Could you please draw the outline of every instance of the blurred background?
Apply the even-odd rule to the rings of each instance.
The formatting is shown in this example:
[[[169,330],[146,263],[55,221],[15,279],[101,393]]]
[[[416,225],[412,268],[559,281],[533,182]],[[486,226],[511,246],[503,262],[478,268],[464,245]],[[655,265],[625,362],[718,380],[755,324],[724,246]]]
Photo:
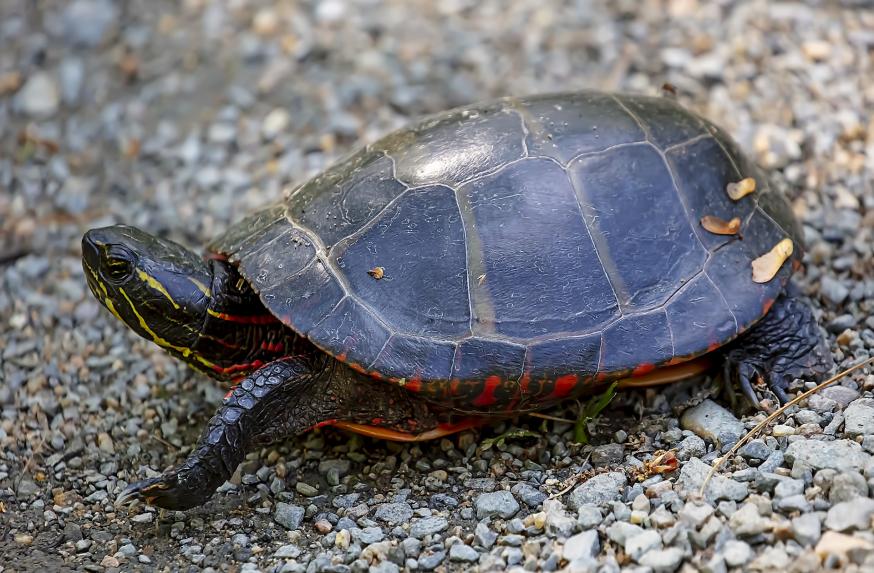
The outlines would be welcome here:
[[[178,518],[159,538],[139,524],[151,522],[151,512],[134,522],[113,512],[111,502],[124,481],[173,463],[192,442],[223,392],[115,323],[88,294],[79,263],[79,241],[86,228],[123,221],[197,248],[247,212],[279,197],[284,186],[308,178],[348,151],[422,115],[490,97],[583,89],[622,90],[654,95],[666,92],[725,128],[787,191],[804,226],[808,249],[802,287],[813,299],[841,365],[874,353],[874,7],[866,1],[530,0],[332,0],[310,1],[244,0],[0,0],[0,408],[0,548],[20,570],[37,565],[108,568],[135,561],[175,567],[226,563],[221,549],[236,535],[233,562],[263,561],[291,537],[261,512],[237,512],[240,497],[212,505],[206,514]],[[286,445],[244,467],[244,494],[259,511],[288,483],[316,457],[346,456],[346,438],[328,435]],[[470,434],[455,443],[408,448],[370,444],[366,470],[395,472],[398,463],[416,469],[406,486],[418,491],[457,491],[462,480],[436,483],[430,471],[460,463],[451,453],[472,444]],[[560,479],[582,470],[559,429],[532,456],[544,465],[539,479]],[[666,400],[656,393],[637,396],[636,412],[658,412],[664,428],[678,425]],[[501,457],[463,458],[474,476],[501,475]],[[476,522],[462,517],[453,534],[470,536]],[[534,569],[550,561],[546,553],[532,558]],[[259,557],[253,539],[270,550]],[[394,490],[376,489],[377,502]],[[226,520],[205,530],[203,520]]]

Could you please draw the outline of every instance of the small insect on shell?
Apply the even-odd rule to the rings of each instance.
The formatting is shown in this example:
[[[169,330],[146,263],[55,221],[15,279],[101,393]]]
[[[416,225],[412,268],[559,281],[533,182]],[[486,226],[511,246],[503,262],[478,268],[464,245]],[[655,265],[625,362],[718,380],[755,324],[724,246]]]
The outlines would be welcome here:
[[[368,274],[375,279],[378,280],[382,279],[384,277],[385,269],[379,266],[367,271]]]
[[[755,283],[766,283],[773,279],[784,263],[793,252],[793,244],[790,239],[786,238],[778,243],[767,253],[759,257],[752,261],[752,278]]]
[[[703,228],[709,232],[722,235],[736,235],[740,229],[741,222],[738,217],[734,217],[729,222],[717,217],[708,215],[703,217],[700,222]]]
[[[747,195],[754,192],[756,189],[756,180],[750,177],[748,177],[736,183],[729,183],[726,187],[726,192],[732,200],[737,201]]]

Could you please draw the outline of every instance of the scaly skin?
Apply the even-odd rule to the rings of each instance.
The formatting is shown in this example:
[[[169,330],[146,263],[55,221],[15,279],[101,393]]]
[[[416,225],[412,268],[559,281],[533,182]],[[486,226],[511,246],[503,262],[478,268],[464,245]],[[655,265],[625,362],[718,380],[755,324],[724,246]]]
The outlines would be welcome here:
[[[794,287],[790,286],[788,292],[779,298],[767,314],[737,341],[729,345],[725,353],[724,374],[727,381],[738,382],[745,395],[755,407],[759,407],[759,401],[752,386],[754,380],[761,378],[782,404],[790,399],[785,392],[793,379],[814,376],[819,377],[829,372],[833,366],[832,355],[822,335],[809,305],[798,297]]]
[[[396,386],[367,379],[321,353],[313,352],[275,361],[242,380],[227,397],[202,434],[194,452],[180,465],[161,476],[132,484],[116,499],[116,505],[133,504],[141,500],[165,509],[182,510],[201,505],[208,500],[219,486],[231,476],[248,451],[300,434],[316,426],[345,421],[393,429],[412,433],[430,430],[438,425],[438,416],[427,403]]]

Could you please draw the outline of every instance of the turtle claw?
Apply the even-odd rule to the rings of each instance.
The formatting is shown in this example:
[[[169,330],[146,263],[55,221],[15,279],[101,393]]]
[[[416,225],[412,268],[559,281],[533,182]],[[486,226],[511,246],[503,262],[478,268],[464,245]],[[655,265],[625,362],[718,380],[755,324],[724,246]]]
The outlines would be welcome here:
[[[139,481],[130,485],[116,498],[115,507],[124,507],[133,508],[142,503],[165,509],[182,510],[201,504],[201,497],[195,493],[187,491],[178,478],[177,474],[171,473],[158,477]]]

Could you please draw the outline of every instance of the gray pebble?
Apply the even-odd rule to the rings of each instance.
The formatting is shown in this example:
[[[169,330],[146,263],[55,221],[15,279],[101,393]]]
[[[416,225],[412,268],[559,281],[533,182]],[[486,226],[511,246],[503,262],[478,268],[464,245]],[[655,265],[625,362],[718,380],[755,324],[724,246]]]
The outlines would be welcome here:
[[[451,546],[449,552],[450,561],[471,563],[477,561],[479,557],[479,555],[475,549],[462,543],[458,543]]]
[[[573,490],[568,498],[568,504],[572,509],[577,510],[582,506],[588,504],[601,506],[600,505],[622,498],[622,493],[627,482],[627,478],[623,472],[609,472],[594,476]]]
[[[801,461],[813,469],[832,468],[840,471],[853,470],[860,471],[871,457],[863,452],[860,445],[850,440],[837,440],[830,442],[815,440],[799,440],[791,443],[785,453],[786,460],[790,462]]]
[[[275,521],[287,529],[292,530],[299,528],[306,510],[302,507],[293,505],[283,502],[278,502],[275,507],[274,516]]]
[[[20,113],[36,119],[43,119],[51,117],[58,111],[60,103],[60,94],[56,82],[48,73],[40,71],[30,76],[15,97],[15,107]]]
[[[712,400],[707,399],[695,406],[684,411],[680,419],[681,427],[692,431],[699,436],[715,444],[722,449],[735,443],[744,433],[744,426],[732,413]]]
[[[874,499],[866,497],[839,503],[829,509],[825,521],[825,526],[829,529],[840,532],[858,530],[869,530],[872,525],[872,517],[874,517]]]
[[[526,483],[518,483],[511,488],[511,492],[530,508],[535,508],[541,504],[547,497],[547,495],[536,488]]]
[[[517,501],[509,491],[499,491],[480,494],[475,501],[476,513],[477,519],[479,519],[496,516],[506,519],[511,517],[519,511],[520,507]]]
[[[564,558],[570,561],[574,561],[579,559],[595,557],[600,552],[600,544],[597,531],[593,530],[589,530],[572,536],[565,541],[563,553]]]
[[[821,535],[821,522],[819,516],[814,513],[806,513],[792,519],[791,525],[793,536],[797,542],[803,546],[812,546],[816,544]]]
[[[652,549],[640,558],[639,563],[645,567],[649,567],[654,573],[671,573],[679,567],[683,560],[684,555],[682,550],[676,547],[671,547],[664,549]]]
[[[105,41],[115,26],[119,14],[116,4],[108,0],[74,0],[67,5],[62,14],[63,28],[67,42],[75,46],[96,47]]]
[[[441,532],[448,528],[448,522],[445,518],[437,516],[433,516],[414,520],[410,529],[410,536],[421,539],[426,536]]]
[[[394,525],[401,524],[409,521],[413,515],[413,511],[409,504],[405,503],[391,503],[379,506],[374,513],[374,518],[389,524]]]
[[[863,398],[854,401],[848,406],[844,412],[844,421],[846,433],[852,436],[874,434],[874,399],[868,398]]]

